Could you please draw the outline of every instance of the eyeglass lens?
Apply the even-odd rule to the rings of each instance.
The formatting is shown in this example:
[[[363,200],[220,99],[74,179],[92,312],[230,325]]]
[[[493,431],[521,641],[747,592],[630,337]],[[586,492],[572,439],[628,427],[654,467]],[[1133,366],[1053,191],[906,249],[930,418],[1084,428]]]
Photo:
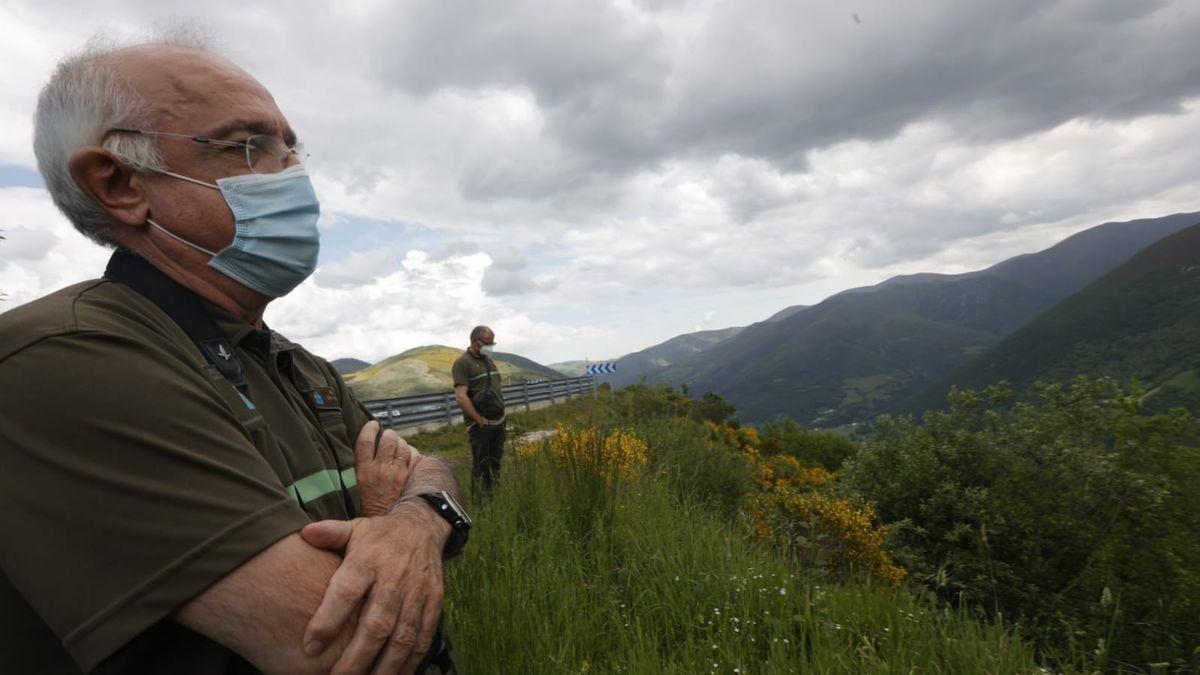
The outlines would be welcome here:
[[[302,143],[290,148],[278,137],[271,135],[254,135],[246,139],[246,158],[249,168],[256,173],[274,173],[282,170],[289,165],[293,156],[302,164],[307,157]]]

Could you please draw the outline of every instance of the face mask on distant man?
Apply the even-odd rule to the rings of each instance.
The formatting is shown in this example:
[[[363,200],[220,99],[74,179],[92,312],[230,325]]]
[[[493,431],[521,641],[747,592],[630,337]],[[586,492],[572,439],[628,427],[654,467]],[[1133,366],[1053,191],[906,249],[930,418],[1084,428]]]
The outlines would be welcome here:
[[[482,345],[479,350],[480,354],[484,356],[491,356],[493,352],[494,346],[492,345]]]
[[[302,164],[275,173],[239,175],[218,179],[215,185],[170,172],[163,174],[219,190],[236,219],[236,234],[232,244],[216,253],[186,240],[149,219],[150,224],[173,238],[212,257],[209,266],[251,289],[270,297],[280,297],[289,293],[315,271],[319,250],[319,231],[316,224],[321,210],[310,179]]]

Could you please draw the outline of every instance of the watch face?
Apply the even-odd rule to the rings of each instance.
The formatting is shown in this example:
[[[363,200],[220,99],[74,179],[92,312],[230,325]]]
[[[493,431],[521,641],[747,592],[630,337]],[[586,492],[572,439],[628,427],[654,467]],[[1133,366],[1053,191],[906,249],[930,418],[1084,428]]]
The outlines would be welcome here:
[[[449,505],[464,522],[467,527],[472,526],[472,520],[459,503],[446,491],[442,491],[441,495]]]

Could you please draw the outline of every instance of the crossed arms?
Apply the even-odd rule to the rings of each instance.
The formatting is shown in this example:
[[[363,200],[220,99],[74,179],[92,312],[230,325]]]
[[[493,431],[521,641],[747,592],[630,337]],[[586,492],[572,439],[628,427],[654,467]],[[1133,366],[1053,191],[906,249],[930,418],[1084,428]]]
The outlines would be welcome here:
[[[365,517],[347,521],[320,521],[275,543],[207,589],[175,613],[174,620],[234,650],[264,672],[412,673],[431,645],[443,601],[442,552],[451,528],[424,500],[408,498],[444,489],[461,501],[460,488],[448,466],[437,458],[425,457],[389,430],[379,435],[379,424],[373,421],[363,426],[355,444],[356,472]]]

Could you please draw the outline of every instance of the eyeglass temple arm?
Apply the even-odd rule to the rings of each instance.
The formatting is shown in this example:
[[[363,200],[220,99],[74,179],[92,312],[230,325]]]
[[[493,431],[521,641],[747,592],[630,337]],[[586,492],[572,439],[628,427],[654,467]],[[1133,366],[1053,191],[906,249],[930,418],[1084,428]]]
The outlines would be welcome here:
[[[236,141],[228,141],[199,136],[170,132],[155,131],[131,129],[127,128],[114,128],[110,132],[119,132],[158,136],[168,136],[188,139],[202,143],[208,143],[233,147],[246,147],[247,143]]]

